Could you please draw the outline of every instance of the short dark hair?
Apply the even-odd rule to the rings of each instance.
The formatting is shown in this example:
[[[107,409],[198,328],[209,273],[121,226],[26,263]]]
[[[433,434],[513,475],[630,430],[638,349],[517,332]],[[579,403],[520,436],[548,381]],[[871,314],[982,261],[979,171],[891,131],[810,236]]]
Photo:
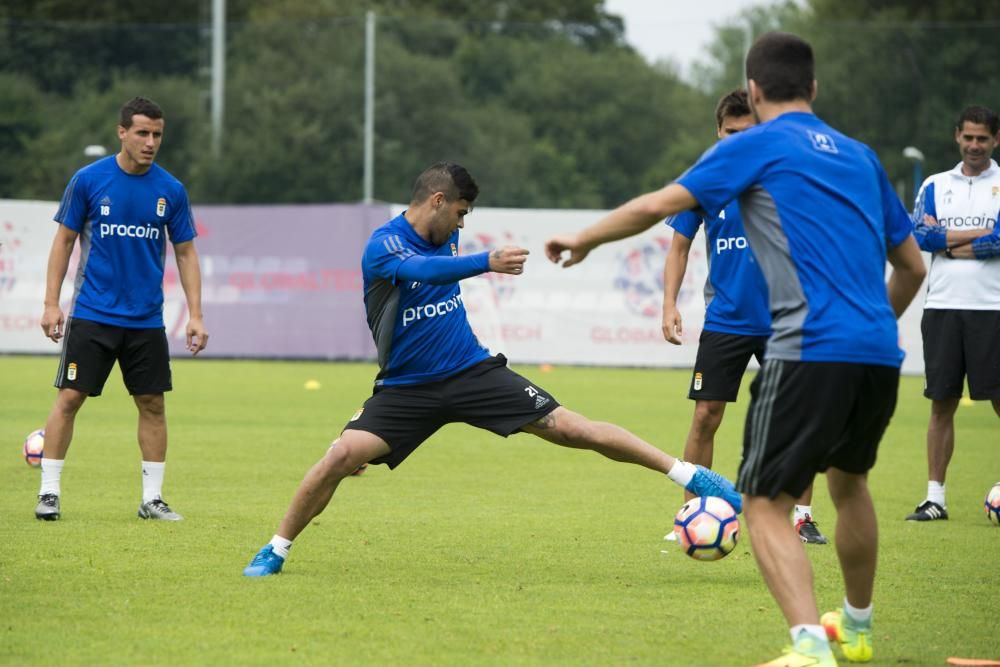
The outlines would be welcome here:
[[[715,109],[715,115],[717,123],[717,128],[721,128],[725,117],[740,117],[750,115],[751,111],[748,100],[748,95],[746,91],[740,87],[727,93],[720,98]]]
[[[811,100],[815,75],[814,57],[812,48],[806,41],[794,34],[779,32],[768,32],[756,40],[748,52],[746,60],[746,76],[748,80],[753,80],[760,89],[767,100],[773,102],[784,102],[800,99]]]
[[[475,200],[479,192],[479,188],[469,172],[463,167],[457,164],[449,162],[438,162],[424,170],[416,179],[413,186],[411,198],[411,203],[421,203],[436,192],[442,192],[447,200],[452,201],[463,199],[471,203]]]
[[[127,129],[132,126],[132,120],[134,115],[143,115],[151,119],[159,119],[163,118],[163,113],[161,108],[153,101],[147,98],[137,96],[125,103],[120,110],[119,125]]]
[[[1000,119],[997,114],[986,107],[975,105],[964,108],[958,118],[956,129],[961,130],[965,122],[969,122],[982,125],[987,127],[992,135],[996,135],[1000,129]]]

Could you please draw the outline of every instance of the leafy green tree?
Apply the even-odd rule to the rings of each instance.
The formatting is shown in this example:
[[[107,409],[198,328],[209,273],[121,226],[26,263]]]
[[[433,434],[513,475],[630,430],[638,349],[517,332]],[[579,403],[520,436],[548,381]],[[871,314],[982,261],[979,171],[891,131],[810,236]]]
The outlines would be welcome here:
[[[902,148],[916,145],[926,156],[925,172],[947,170],[959,160],[953,137],[954,120],[963,107],[976,103],[1000,110],[1000,73],[995,66],[995,19],[986,3],[932,0],[811,0],[800,8],[788,3],[752,10],[721,26],[712,50],[716,57],[698,70],[712,92],[721,92],[723,81],[730,82],[739,78],[746,46],[746,26],[751,24],[755,35],[772,28],[795,32],[810,41],[816,53],[819,93],[815,106],[817,112],[835,127],[869,144],[878,153],[893,181],[902,184],[907,201],[913,197],[912,164],[902,157]]]

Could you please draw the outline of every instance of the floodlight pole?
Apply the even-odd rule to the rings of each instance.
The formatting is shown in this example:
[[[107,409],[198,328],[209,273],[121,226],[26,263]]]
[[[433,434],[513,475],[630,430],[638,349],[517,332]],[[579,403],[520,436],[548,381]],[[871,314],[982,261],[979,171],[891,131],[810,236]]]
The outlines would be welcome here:
[[[903,149],[902,154],[905,158],[913,161],[913,195],[915,200],[923,179],[922,172],[924,160],[924,155],[921,150],[913,146],[908,146]]]
[[[368,9],[365,20],[365,61],[364,84],[364,130],[363,183],[363,201],[370,204],[373,200],[374,118],[375,56],[375,36],[376,16],[374,11]]]
[[[211,74],[211,150],[213,157],[217,158],[221,155],[222,125],[224,110],[225,52],[225,0],[212,0],[212,51]]]

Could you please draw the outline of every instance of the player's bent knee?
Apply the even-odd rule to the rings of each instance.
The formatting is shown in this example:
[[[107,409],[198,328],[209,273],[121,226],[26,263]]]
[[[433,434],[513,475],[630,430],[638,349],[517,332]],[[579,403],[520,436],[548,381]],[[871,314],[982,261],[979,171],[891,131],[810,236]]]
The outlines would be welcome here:
[[[358,458],[356,454],[349,445],[346,446],[338,440],[333,442],[320,462],[325,476],[333,478],[340,478],[345,477],[355,470],[365,461],[353,463],[354,460]]]

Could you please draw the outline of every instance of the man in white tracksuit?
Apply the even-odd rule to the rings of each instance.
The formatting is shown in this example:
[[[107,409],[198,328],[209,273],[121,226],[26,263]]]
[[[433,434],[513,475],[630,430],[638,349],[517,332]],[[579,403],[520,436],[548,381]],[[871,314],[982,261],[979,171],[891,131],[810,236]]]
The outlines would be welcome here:
[[[971,106],[962,111],[954,134],[963,160],[953,170],[929,176],[918,194],[913,214],[916,237],[921,249],[932,253],[923,318],[921,324],[926,375],[925,396],[932,401],[927,437],[928,471],[928,497],[906,518],[915,522],[948,519],[945,498],[945,476],[954,448],[954,416],[963,392],[963,381],[967,377],[971,399],[989,400],[1000,417],[1000,239],[997,221],[1000,210],[1000,166],[990,157],[1000,140],[1000,122],[997,115],[985,107]]]

